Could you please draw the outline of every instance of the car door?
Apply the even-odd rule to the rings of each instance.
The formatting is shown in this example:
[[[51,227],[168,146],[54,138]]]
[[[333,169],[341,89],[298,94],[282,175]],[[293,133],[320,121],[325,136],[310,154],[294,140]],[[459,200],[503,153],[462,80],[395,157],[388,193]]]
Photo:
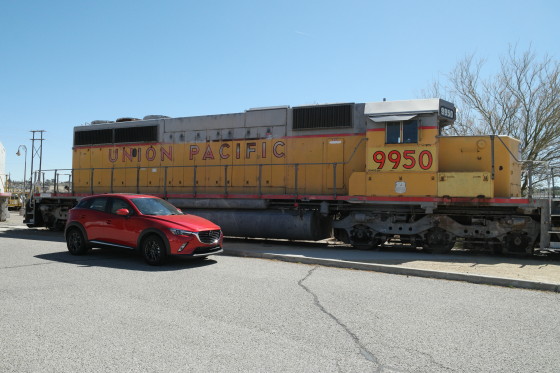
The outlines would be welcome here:
[[[106,222],[108,215],[107,211],[108,203],[108,197],[95,197],[89,205],[89,207],[81,210],[77,219],[81,221],[86,231],[90,241],[105,241],[106,229],[107,224]]]
[[[139,231],[138,227],[136,225],[138,218],[130,204],[124,199],[116,197],[111,197],[109,203],[109,213],[106,220],[105,234],[107,242],[122,246],[131,247],[135,247]],[[116,211],[120,209],[127,209],[132,215],[126,216],[118,215]]]

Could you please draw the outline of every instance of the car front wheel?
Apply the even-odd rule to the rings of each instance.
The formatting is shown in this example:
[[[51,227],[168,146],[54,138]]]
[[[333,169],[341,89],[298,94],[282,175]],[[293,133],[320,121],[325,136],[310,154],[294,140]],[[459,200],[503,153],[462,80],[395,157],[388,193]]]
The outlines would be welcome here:
[[[83,235],[79,229],[73,228],[68,233],[66,237],[68,251],[73,255],[82,255],[86,253],[88,249],[85,239]]]
[[[164,264],[167,255],[166,250],[164,243],[161,238],[154,235],[150,236],[143,240],[141,247],[142,249],[142,253],[146,262],[151,265],[160,265]]]

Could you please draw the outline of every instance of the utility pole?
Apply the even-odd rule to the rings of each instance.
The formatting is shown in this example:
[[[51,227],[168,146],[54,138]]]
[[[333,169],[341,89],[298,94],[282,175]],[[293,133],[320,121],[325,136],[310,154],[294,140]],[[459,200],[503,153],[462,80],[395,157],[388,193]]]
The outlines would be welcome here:
[[[32,138],[31,168],[31,185],[30,192],[32,195],[34,185],[36,185],[36,182],[40,182],[41,173],[42,169],[42,146],[44,138],[43,137],[43,133],[47,131],[44,130],[32,130],[33,137]],[[39,158],[39,169],[37,175],[39,177],[34,179],[33,173],[34,171],[34,160],[35,156]],[[36,133],[40,133],[40,138],[35,137]],[[39,143],[36,146],[36,140]]]

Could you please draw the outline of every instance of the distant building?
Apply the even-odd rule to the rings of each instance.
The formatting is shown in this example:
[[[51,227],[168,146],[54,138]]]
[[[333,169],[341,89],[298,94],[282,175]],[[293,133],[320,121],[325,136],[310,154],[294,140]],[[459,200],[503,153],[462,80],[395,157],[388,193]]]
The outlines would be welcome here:
[[[8,201],[11,193],[6,193],[6,188],[7,176],[5,170],[6,152],[4,146],[0,141],[0,221],[6,221],[7,217],[9,217],[8,206]]]

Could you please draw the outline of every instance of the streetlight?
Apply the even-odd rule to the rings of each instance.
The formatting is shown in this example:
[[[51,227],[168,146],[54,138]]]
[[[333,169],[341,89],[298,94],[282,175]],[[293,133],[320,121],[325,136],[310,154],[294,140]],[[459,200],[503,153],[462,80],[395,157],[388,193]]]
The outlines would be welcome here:
[[[19,145],[16,155],[19,156],[21,155],[20,150],[22,147],[25,153],[24,166],[24,182],[23,187],[24,195],[26,192],[26,167],[27,153],[27,149],[25,145]]]

